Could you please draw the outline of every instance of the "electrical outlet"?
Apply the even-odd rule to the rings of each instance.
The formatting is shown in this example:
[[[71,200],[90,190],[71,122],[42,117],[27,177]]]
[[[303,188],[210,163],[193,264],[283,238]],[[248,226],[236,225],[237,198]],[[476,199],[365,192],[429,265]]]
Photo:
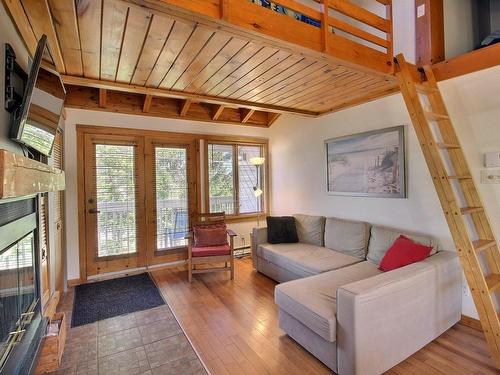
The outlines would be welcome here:
[[[468,286],[467,284],[463,284],[462,287],[462,293],[464,297],[468,297],[470,295],[470,291]]]

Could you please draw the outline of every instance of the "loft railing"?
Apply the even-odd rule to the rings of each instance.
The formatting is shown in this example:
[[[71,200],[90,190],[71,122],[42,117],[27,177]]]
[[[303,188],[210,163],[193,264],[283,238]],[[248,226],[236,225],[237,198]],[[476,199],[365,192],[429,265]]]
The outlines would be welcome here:
[[[309,4],[292,0],[163,0],[161,1],[193,12],[220,19],[235,26],[246,28],[282,41],[324,53],[354,67],[364,67],[370,70],[386,74],[393,73],[393,38],[392,15],[392,0],[365,0],[363,6],[355,4],[354,0],[308,0]]]

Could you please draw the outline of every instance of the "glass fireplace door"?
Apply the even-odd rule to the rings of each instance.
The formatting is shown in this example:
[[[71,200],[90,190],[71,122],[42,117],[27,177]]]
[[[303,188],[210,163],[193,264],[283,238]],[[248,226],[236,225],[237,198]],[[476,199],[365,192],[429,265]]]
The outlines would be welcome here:
[[[35,281],[35,263],[33,258],[34,250],[34,233],[31,232],[15,244],[5,249],[0,251],[0,368],[7,357],[10,351],[14,346],[22,337],[23,329],[22,325],[31,318],[30,313],[37,299]]]

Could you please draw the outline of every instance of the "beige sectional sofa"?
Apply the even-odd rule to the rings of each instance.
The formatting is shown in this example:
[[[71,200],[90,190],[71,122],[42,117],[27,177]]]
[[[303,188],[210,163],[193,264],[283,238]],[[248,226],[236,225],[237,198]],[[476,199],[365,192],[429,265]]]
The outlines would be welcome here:
[[[275,289],[275,300],[279,308],[279,326],[291,337],[335,372],[339,374],[379,374],[389,369],[423,347],[461,319],[461,287],[462,273],[458,258],[454,252],[438,251],[438,245],[432,238],[365,223],[340,219],[301,215],[295,215],[299,244],[267,244],[267,228],[255,228],[252,234],[252,258],[254,266],[258,271],[281,283]],[[433,246],[434,250],[426,260],[384,273],[377,268],[386,251],[401,233],[420,243]]]

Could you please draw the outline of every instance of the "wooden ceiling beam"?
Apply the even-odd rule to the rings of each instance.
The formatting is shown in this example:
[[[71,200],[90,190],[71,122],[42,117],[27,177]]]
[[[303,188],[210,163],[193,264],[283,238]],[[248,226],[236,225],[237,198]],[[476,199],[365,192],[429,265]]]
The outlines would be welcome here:
[[[101,88],[113,91],[125,92],[160,97],[182,99],[190,99],[194,102],[199,101],[212,104],[223,105],[227,108],[243,108],[280,113],[296,114],[311,117],[319,116],[318,112],[289,108],[260,103],[243,101],[227,98],[203,95],[164,89],[151,88],[147,87],[115,82],[84,78],[73,76],[61,75],[64,84],[84,87]]]
[[[280,116],[280,114],[278,113],[269,112],[267,113],[268,121],[268,126],[271,126]]]
[[[185,117],[187,114],[192,103],[193,102],[189,99],[183,99],[181,102],[180,111],[179,113],[180,117]]]
[[[222,105],[216,105],[214,110],[213,112],[212,119],[213,121],[217,121],[222,114],[224,110],[225,107]]]
[[[145,95],[143,106],[143,112],[145,113],[149,112],[149,111],[151,107],[153,96],[151,95]]]
[[[99,106],[100,108],[104,108],[106,107],[107,97],[107,90],[105,89],[99,89]]]
[[[243,124],[247,123],[255,112],[256,111],[251,109],[245,108],[241,108],[240,111],[241,123]]]

